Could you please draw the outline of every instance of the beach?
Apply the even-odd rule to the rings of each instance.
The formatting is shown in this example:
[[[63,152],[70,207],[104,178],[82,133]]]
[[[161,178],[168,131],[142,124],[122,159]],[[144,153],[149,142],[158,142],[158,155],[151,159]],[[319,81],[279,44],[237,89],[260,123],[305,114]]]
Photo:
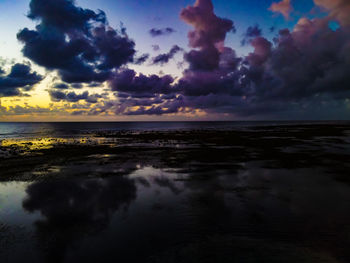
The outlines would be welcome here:
[[[141,128],[124,126],[117,128],[111,124],[107,127],[91,128],[77,132],[53,132],[49,129],[43,132],[13,135],[9,132],[2,136],[0,147],[0,262],[74,262],[78,259],[87,262],[145,261],[154,262],[348,262],[350,258],[348,248],[350,244],[350,178],[348,174],[350,163],[350,126],[349,122],[315,123],[282,123],[221,124],[145,124]]]

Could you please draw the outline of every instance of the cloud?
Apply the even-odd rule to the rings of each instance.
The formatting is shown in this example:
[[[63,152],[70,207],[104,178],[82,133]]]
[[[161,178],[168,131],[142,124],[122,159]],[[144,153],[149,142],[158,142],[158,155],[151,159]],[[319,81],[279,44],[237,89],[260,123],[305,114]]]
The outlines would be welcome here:
[[[176,95],[179,91],[178,87],[175,83],[175,79],[169,75],[158,76],[154,74],[150,75],[138,74],[133,70],[129,69],[125,69],[115,74],[113,79],[110,80],[109,85],[112,91],[116,92],[117,101],[103,106],[101,112],[104,112],[108,109],[112,109],[116,115],[160,115],[164,114],[175,113],[179,111],[181,107],[181,98]],[[100,109],[95,109],[95,112],[100,112]]]
[[[174,45],[170,50],[168,53],[161,54],[157,56],[152,59],[152,64],[158,64],[163,65],[169,62],[169,60],[173,58],[177,53],[183,50],[183,49],[176,45]]]
[[[311,116],[334,116],[334,112],[346,112],[350,98],[350,29],[344,26],[335,31],[328,27],[329,18],[317,18],[313,19],[301,18],[292,31],[285,29],[280,30],[273,42],[261,36],[261,32],[253,28],[246,33],[253,51],[246,56],[237,57],[235,51],[223,45],[213,45],[213,41],[198,41],[199,37],[194,37],[195,33],[189,32],[189,40],[190,46],[197,48],[184,55],[190,65],[176,85],[175,90],[179,91],[181,103],[174,103],[180,108],[202,109],[208,113],[228,113],[239,117],[263,116],[273,118],[282,118],[288,116],[292,118],[303,118],[307,112],[312,112]],[[202,3],[198,0],[195,5],[194,11],[189,7],[190,13],[187,19],[196,27],[201,24],[194,21],[201,21],[200,15],[207,16],[208,10],[212,10],[212,6],[206,1]],[[225,40],[225,34],[220,38]],[[193,44],[198,42],[202,45]],[[214,38],[203,38],[209,40]],[[196,10],[201,6],[200,11]]]
[[[154,45],[152,45],[152,46],[153,51],[157,51],[156,52],[160,50],[160,46],[156,44]]]
[[[98,21],[104,23],[106,22],[106,18],[104,12],[100,11],[97,13],[91,10],[87,9],[83,9],[74,5],[74,2],[70,0],[32,0],[30,3],[30,9],[28,17],[34,20],[42,20],[43,25],[53,25],[63,31],[74,30],[78,28],[82,29],[84,31],[88,31],[89,27],[88,21],[91,20]]]
[[[55,89],[66,90],[70,88],[68,84],[64,83],[55,83],[52,88]]]
[[[63,262],[67,256],[67,252],[71,246],[84,239],[88,233],[98,233],[106,229],[112,219],[113,216],[118,210],[127,209],[137,196],[137,189],[135,181],[126,177],[120,176],[116,176],[108,178],[91,178],[86,180],[78,179],[72,179],[52,180],[43,182],[37,181],[29,185],[26,190],[27,195],[22,204],[24,209],[30,213],[39,213],[42,215],[34,224],[39,243],[45,244],[45,260],[49,262]],[[127,174],[127,168],[122,167],[123,171],[120,173]],[[128,170],[136,169],[132,167]]]
[[[230,20],[217,17],[214,13],[214,8],[211,0],[197,0],[193,6],[189,6],[183,9],[180,14],[181,19],[194,27],[194,30],[189,32],[188,36],[190,43],[189,42],[190,47],[197,48],[204,48],[213,46],[221,43],[225,40],[226,34],[230,31],[234,30],[233,22]]]
[[[272,49],[272,44],[268,40],[264,38],[259,36],[251,40],[251,44],[254,49],[254,52],[250,53],[246,58],[246,59],[249,63],[249,65],[254,66],[261,66],[268,59]]]
[[[30,16],[40,22],[35,30],[24,29],[18,36],[25,44],[23,51],[37,63],[59,72],[63,82],[49,91],[52,101],[67,101],[73,103],[81,101],[93,103],[84,113],[93,115],[114,113],[120,115],[156,115],[180,113],[192,113],[199,110],[211,114],[227,114],[233,117],[248,118],[295,118],[335,116],[338,112],[349,113],[350,97],[350,26],[342,12],[348,6],[346,1],[338,1],[315,0],[315,3],[329,12],[326,17],[310,19],[302,17],[292,29],[281,29],[272,40],[265,38],[259,25],[249,27],[243,36],[243,44],[251,46],[251,52],[246,55],[238,56],[235,50],[225,44],[226,35],[236,29],[232,20],[216,16],[211,0],[197,0],[194,5],[183,8],[179,16],[183,21],[193,27],[188,34],[188,39],[190,50],[184,53],[184,65],[188,65],[179,78],[161,74],[146,75],[126,68],[125,63],[144,63],[148,58],[148,53],[135,58],[134,44],[122,28],[120,32],[108,27],[103,12],[95,12],[76,7],[71,1],[58,0],[66,6],[71,17],[64,23],[59,25],[60,18],[52,17],[46,6],[42,11],[36,11]],[[103,95],[69,92],[68,89],[78,88],[86,81],[88,85],[95,86],[107,80],[109,91],[114,93],[114,98],[110,99]],[[168,62],[182,49],[175,44],[168,53],[160,54],[150,59],[152,64],[162,65]],[[336,30],[329,28],[329,22],[335,19],[340,23]],[[41,1],[32,1],[31,10]],[[275,6],[282,6],[290,1],[282,1]],[[76,114],[82,114],[81,109],[76,107]]]
[[[151,75],[147,76],[140,73],[138,76],[135,71],[130,69],[126,69],[114,75],[114,78],[110,80],[110,86],[113,91],[117,91],[122,93],[129,94],[129,96],[142,98],[140,97],[152,97],[156,94],[166,94],[173,93],[174,91],[171,85],[174,81],[174,80],[170,75],[166,75],[161,77],[157,75]]]
[[[330,12],[329,16],[333,19],[335,19],[345,26],[350,26],[350,2],[347,0],[314,0],[314,3],[319,6]]]
[[[75,89],[82,89],[83,87],[84,86],[80,83],[74,83],[68,84],[70,83],[57,82],[59,83],[53,83],[53,84],[51,88],[52,89],[62,90]]]
[[[63,101],[72,102],[77,102],[81,100],[83,100],[89,103],[96,103],[101,96],[96,94],[91,95],[90,96],[88,91],[86,91],[80,94],[76,94],[75,92],[63,92],[59,90],[50,90],[49,93],[51,100],[55,102]]]
[[[153,28],[150,30],[149,29],[149,33],[152,37],[156,37],[165,35],[169,35],[176,32],[173,28],[168,27],[166,28],[159,29]]]
[[[35,72],[32,72],[30,64],[23,64],[17,63],[12,66],[10,71],[8,75],[4,75],[5,71],[0,71],[0,97],[16,96],[20,96],[24,90],[27,91],[31,90],[35,84],[39,83],[44,77]]]
[[[262,29],[258,26],[260,25],[254,25],[256,26],[252,26],[248,27],[246,31],[243,35],[243,40],[242,38],[241,45],[243,46],[247,44],[251,41],[251,39],[262,35]]]
[[[189,46],[193,48],[197,48],[200,50],[191,50],[189,53],[185,54],[185,58],[188,63],[189,62],[191,70],[210,70],[218,67],[220,58],[220,49],[223,45],[227,33],[234,30],[233,21],[217,17],[214,13],[214,8],[211,0],[197,0],[193,6],[189,6],[183,9],[180,14],[181,19],[188,24],[193,26],[195,28],[188,33],[189,42]]]
[[[3,107],[2,108],[0,104],[0,112],[1,112],[5,115],[23,115],[42,114],[47,114],[62,113],[62,111],[56,108],[48,108],[36,106],[31,106],[27,104],[23,105],[25,106],[16,105],[14,106],[10,106],[7,108]]]
[[[237,78],[237,74],[231,76],[224,76],[230,71],[236,69],[240,60],[232,49],[224,46],[224,42],[227,33],[234,30],[233,22],[231,20],[220,18],[215,15],[211,1],[197,1],[194,7],[188,7],[182,10],[181,14],[181,18],[185,21],[194,26],[195,29],[189,33],[190,46],[195,48],[184,55],[185,59],[189,62],[190,68],[184,72],[184,76],[177,82],[169,75],[162,76],[152,75],[147,76],[142,74],[137,75],[135,71],[128,69],[115,73],[109,83],[111,90],[116,92],[117,101],[110,106],[116,114],[133,115],[156,115],[169,114],[187,111],[186,106],[196,107],[194,105],[190,105],[188,97],[193,96],[207,95],[211,93],[220,94],[234,94],[239,91],[230,89],[231,80]],[[182,49],[175,44],[168,53],[158,55],[152,59],[153,64],[165,64],[178,52]]]
[[[283,0],[279,2],[274,2],[269,8],[269,10],[273,12],[282,14],[285,18],[285,19],[289,19],[290,18],[290,14],[293,10],[293,8],[291,4],[291,0]]]
[[[135,46],[133,41],[129,39],[125,32],[125,28],[121,28],[120,32],[108,26],[106,17],[103,11],[96,13],[94,11],[77,7],[72,0],[31,0],[30,5],[29,18],[40,22],[33,31],[27,28],[22,29],[17,35],[18,40],[24,44],[22,51],[24,55],[36,63],[50,70],[57,70],[62,80],[69,83],[80,82],[102,82],[108,79],[112,70],[130,62],[134,62]]]
[[[148,59],[150,55],[148,54],[144,54],[140,56],[141,57],[136,58],[134,64],[140,65],[146,62]]]
[[[145,106],[140,106],[138,109],[134,110],[129,110],[123,113],[125,115],[161,115],[166,114],[177,113],[178,111],[178,107],[177,107],[173,104],[172,103],[170,108],[165,108],[161,106],[152,106],[149,108],[143,107]]]

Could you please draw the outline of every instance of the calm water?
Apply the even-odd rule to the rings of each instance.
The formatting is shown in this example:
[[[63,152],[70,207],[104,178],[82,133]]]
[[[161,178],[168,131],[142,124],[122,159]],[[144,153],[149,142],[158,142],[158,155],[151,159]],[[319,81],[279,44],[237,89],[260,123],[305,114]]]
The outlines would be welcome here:
[[[346,122],[325,123],[305,122],[299,123],[247,122],[193,123],[177,122],[169,123],[0,123],[1,138],[5,140],[26,138],[26,143],[39,137],[73,137],[101,132],[128,130],[149,132],[121,135],[116,135],[115,144],[101,145],[51,145],[49,149],[19,150],[21,154],[0,160],[0,262],[60,263],[73,262],[233,262],[350,262],[350,179],[348,174],[350,161],[350,124]],[[1,146],[0,151],[6,152],[6,146]],[[209,130],[208,134],[197,130]]]
[[[280,122],[272,121],[262,122],[251,121],[243,122],[237,121],[235,122],[80,122],[75,122],[63,123],[65,122],[49,123],[0,123],[0,138],[12,138],[35,137],[56,136],[63,137],[80,136],[89,133],[101,131],[117,131],[126,130],[135,131],[168,130],[186,130],[209,129],[236,129],[257,126],[286,125],[310,124],[335,123],[350,123],[345,121],[331,121],[327,122],[317,121],[312,122],[308,121],[290,121]]]

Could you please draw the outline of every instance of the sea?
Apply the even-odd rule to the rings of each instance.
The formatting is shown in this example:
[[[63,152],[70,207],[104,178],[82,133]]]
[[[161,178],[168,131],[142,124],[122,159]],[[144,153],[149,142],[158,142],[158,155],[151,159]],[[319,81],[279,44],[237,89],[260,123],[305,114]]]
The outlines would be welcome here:
[[[57,136],[62,137],[69,137],[80,136],[96,132],[130,131],[165,131],[188,130],[231,130],[248,129],[252,127],[272,126],[291,125],[295,126],[302,125],[321,125],[319,124],[337,125],[350,124],[350,121],[199,121],[177,122],[158,122],[153,122],[0,122],[0,139],[11,138],[31,138],[44,137],[48,136],[53,137]]]
[[[350,262],[350,121],[235,121],[231,122],[90,122],[0,123],[0,263],[78,263],[146,262],[177,263],[262,263],[293,263],[297,262],[312,263]]]

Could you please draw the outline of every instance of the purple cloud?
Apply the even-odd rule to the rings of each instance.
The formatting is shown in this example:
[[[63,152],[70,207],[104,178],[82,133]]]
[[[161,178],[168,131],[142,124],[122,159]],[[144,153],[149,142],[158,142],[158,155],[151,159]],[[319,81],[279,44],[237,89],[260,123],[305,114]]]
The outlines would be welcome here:
[[[169,60],[173,58],[177,53],[183,50],[183,49],[176,45],[174,45],[170,50],[168,53],[161,54],[157,56],[152,59],[152,64],[158,64],[163,65],[169,62]]]
[[[184,53],[184,64],[189,66],[177,80],[169,75],[146,75],[124,67],[128,63],[144,63],[148,58],[147,53],[138,58],[135,55],[134,43],[126,34],[124,29],[118,31],[107,26],[104,12],[95,12],[77,7],[69,0],[48,1],[49,5],[41,7],[43,0],[32,0],[29,17],[40,22],[36,30],[23,29],[17,36],[24,44],[23,53],[37,63],[50,70],[56,70],[65,84],[57,84],[50,94],[53,101],[61,101],[76,102],[82,100],[95,103],[88,115],[104,114],[108,111],[118,114],[133,115],[155,115],[193,112],[200,110],[210,113],[223,113],[241,117],[271,116],[275,118],[283,116],[302,118],[308,115],[304,112],[318,112],[319,116],[329,116],[327,112],[341,112],[348,108],[350,97],[350,26],[344,12],[348,7],[347,1],[339,0],[342,8],[327,0],[314,0],[316,4],[329,11],[328,16],[313,19],[301,18],[292,29],[281,29],[272,41],[264,37],[259,26],[249,27],[243,36],[244,45],[251,45],[252,51],[246,55],[240,56],[231,48],[225,45],[226,35],[236,29],[232,20],[216,16],[211,0],[197,0],[193,6],[188,6],[181,11],[180,18],[194,28],[187,34],[190,50]],[[90,83],[95,86],[106,80],[110,90],[115,96],[114,100],[102,99],[103,95],[91,95],[87,92],[79,94],[64,91],[85,82]],[[152,64],[162,65],[170,61],[182,49],[175,44],[168,53],[160,54],[150,59]],[[62,22],[60,17],[55,16],[54,8],[58,2],[65,8],[61,13],[67,16],[67,21]],[[154,29],[151,34],[155,36],[173,33],[170,29]],[[328,23],[335,18],[340,24],[337,30],[331,29]],[[1,74],[0,83],[9,77]]]
[[[185,55],[185,59],[189,62],[191,70],[211,70],[218,67],[220,58],[220,49],[223,45],[227,33],[235,30],[233,21],[217,17],[214,12],[214,8],[211,0],[197,0],[193,6],[189,6],[183,9],[180,14],[180,18],[185,22],[194,27],[194,29],[188,33],[189,42],[189,46],[193,48],[197,48],[200,50],[193,50],[186,54]]]
[[[175,90],[171,84],[175,81],[170,75],[166,75],[161,77],[154,75],[147,76],[142,74],[137,75],[134,70],[126,69],[114,75],[113,79],[111,79],[109,83],[112,91],[116,91],[129,94],[132,97],[152,97],[156,94],[167,94],[175,92]]]
[[[247,28],[246,32],[244,33],[243,38],[241,42],[242,47],[243,46],[247,44],[254,38],[258,37],[262,35],[262,31],[260,27],[257,25],[253,26],[251,26]]]
[[[96,94],[91,95],[90,96],[88,91],[86,91],[80,94],[76,94],[75,92],[63,92],[59,90],[50,90],[49,93],[50,96],[52,101],[57,102],[62,101],[73,102],[77,102],[81,100],[83,100],[89,103],[96,103],[101,96]]]
[[[149,29],[149,34],[153,37],[163,36],[165,35],[169,35],[176,32],[173,28],[168,27],[166,28],[159,29],[153,28],[150,30]]]

